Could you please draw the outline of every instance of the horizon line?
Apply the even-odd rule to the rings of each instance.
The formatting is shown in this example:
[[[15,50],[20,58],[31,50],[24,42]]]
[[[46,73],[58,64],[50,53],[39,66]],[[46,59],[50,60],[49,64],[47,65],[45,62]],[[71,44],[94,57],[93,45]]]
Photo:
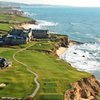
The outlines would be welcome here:
[[[52,6],[57,6],[70,7],[74,7],[87,8],[100,8],[100,6],[79,6],[73,5],[75,6],[71,5],[66,5],[54,4],[48,4],[36,3],[28,3],[22,2],[10,1],[4,1],[0,0],[0,2],[4,2],[13,3],[23,4],[28,5],[39,5]]]

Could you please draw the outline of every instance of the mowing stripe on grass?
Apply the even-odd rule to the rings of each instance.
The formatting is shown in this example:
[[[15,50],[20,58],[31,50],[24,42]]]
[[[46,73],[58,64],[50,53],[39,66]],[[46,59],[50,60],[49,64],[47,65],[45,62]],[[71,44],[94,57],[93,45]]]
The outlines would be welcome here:
[[[32,43],[32,45],[25,48],[23,49],[21,49],[13,54],[13,59],[17,62],[26,67],[27,71],[34,75],[35,76],[34,81],[35,82],[37,86],[33,93],[29,96],[33,98],[34,96],[35,98],[35,96],[39,90],[40,86],[40,83],[38,81],[38,74],[37,74],[31,70],[31,68],[26,64],[16,59],[16,55],[21,52],[31,47],[32,46],[34,45]]]

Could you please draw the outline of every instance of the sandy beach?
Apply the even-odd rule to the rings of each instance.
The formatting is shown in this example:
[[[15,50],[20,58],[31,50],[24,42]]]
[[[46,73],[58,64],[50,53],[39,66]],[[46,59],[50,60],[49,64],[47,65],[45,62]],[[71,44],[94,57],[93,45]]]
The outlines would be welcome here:
[[[22,28],[27,29],[31,28],[32,29],[40,29],[40,26],[39,25],[31,24],[27,24],[29,23],[25,24],[17,25],[18,28]]]
[[[60,48],[56,50],[56,54],[59,56],[63,54],[67,49],[68,51],[68,48],[64,47],[58,47]],[[77,41],[69,40],[69,46],[72,46],[78,44],[78,42]]]
[[[60,47],[56,52],[57,55],[59,56],[63,54],[63,53],[68,49],[64,47]]]

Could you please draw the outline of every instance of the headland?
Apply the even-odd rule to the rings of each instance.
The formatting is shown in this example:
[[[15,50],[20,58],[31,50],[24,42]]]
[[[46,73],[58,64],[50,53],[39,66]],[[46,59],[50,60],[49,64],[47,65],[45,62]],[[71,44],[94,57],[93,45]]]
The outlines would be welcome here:
[[[72,84],[83,79],[84,80],[83,78],[88,79],[88,77],[92,78],[91,74],[83,71],[79,71],[71,66],[70,64],[60,59],[59,58],[56,53],[57,49],[58,51],[58,55],[62,54],[65,50],[66,49],[68,48],[69,42],[68,36],[57,34],[50,34],[50,32],[46,31],[46,35],[42,35],[48,37],[40,37],[40,33],[39,30],[35,30],[35,32],[38,32],[36,35],[34,32],[34,37],[32,38],[30,42],[21,44],[13,45],[5,44],[7,45],[2,45],[0,48],[0,55],[3,57],[8,59],[12,61],[13,63],[12,67],[8,67],[8,68],[1,70],[0,68],[0,84],[5,84],[5,86],[1,87],[0,88],[0,94],[1,100],[20,100],[31,100],[33,99],[28,97],[34,92],[33,91],[36,89],[36,85],[34,80],[35,76],[27,70],[24,65],[25,65],[29,66],[31,71],[35,72],[38,76],[38,80],[40,84],[40,87],[38,92],[34,98],[34,100],[69,100],[67,98],[66,90],[72,90],[73,85]],[[1,24],[0,28],[2,32],[3,29],[3,33],[6,29],[6,37],[8,34],[9,29],[7,28],[13,25],[14,27],[16,24],[20,24],[23,25],[23,23],[26,23],[24,28],[31,28],[29,22],[30,20],[34,20],[29,18],[20,16],[20,17],[16,15],[17,14],[9,14],[5,15],[1,14],[0,17],[1,15],[0,20],[5,20],[1,18],[3,16],[9,17],[9,22],[11,22],[15,19],[12,19],[13,17],[15,18],[17,16],[16,22],[17,22],[22,19],[26,21],[21,23],[10,23],[5,25],[4,23],[0,23],[4,25],[4,26],[3,28]],[[23,50],[20,52],[16,54],[18,55],[15,56],[19,61],[24,63],[23,65],[17,62],[13,59],[13,54],[14,54],[19,50]],[[96,86],[95,85],[99,88],[100,84],[93,76],[93,81],[90,80],[89,82],[94,82],[92,85],[92,86]],[[91,94],[92,95],[90,96],[95,96],[96,99],[94,100],[98,100],[99,96],[98,98],[99,92],[94,88],[91,89],[95,92],[96,92],[95,95]],[[84,97],[82,98],[87,99],[90,95],[80,96],[80,94],[78,91],[79,97]],[[89,85],[88,84],[89,89],[88,89],[90,92],[91,85]],[[70,92],[68,95],[68,97],[71,97],[72,96]],[[80,89],[84,89],[81,84]],[[14,34],[16,30],[21,30],[13,28],[15,29]],[[71,99],[74,100],[80,100],[78,99]],[[66,97],[64,98],[64,96],[66,93]],[[5,28],[4,28],[6,25],[7,27]],[[27,97],[30,99],[25,98]],[[25,20],[29,19],[28,20],[28,21]],[[39,34],[39,36],[37,35],[38,34]],[[7,99],[2,99],[5,98]]]

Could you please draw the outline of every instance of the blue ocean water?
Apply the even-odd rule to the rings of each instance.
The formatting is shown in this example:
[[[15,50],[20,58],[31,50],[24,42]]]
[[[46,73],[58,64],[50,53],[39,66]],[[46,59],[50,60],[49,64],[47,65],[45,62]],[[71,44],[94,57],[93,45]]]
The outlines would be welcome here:
[[[68,35],[70,39],[76,40],[84,43],[85,44],[73,46],[69,48],[67,52],[66,52],[60,57],[70,63],[75,67],[80,70],[84,70],[92,73],[96,75],[97,78],[100,78],[100,8],[78,8],[72,7],[54,6],[21,6],[21,9],[26,12],[29,16],[30,17],[37,20],[39,23],[39,27],[42,28],[46,28],[53,32]],[[72,53],[76,51],[76,55]],[[83,56],[84,54],[84,58]]]

